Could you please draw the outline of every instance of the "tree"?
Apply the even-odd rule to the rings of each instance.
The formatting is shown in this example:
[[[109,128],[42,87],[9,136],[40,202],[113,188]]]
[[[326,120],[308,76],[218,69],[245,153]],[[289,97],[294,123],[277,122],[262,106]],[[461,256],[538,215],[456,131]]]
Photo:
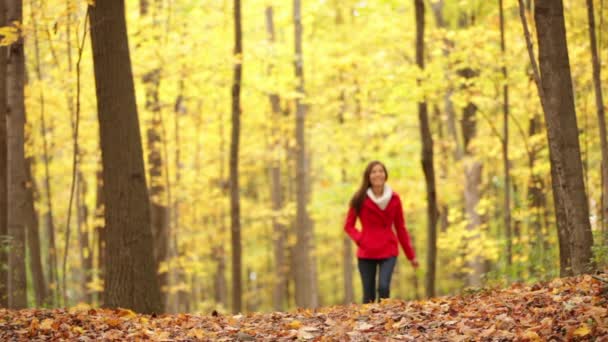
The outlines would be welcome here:
[[[9,48],[9,54],[7,72],[7,94],[8,116],[7,130],[8,154],[8,198],[10,198],[8,209],[8,235],[10,239],[10,249],[8,259],[9,274],[8,283],[8,307],[16,309],[27,307],[26,284],[25,249],[26,235],[26,228],[28,224],[27,205],[27,189],[29,185],[27,181],[25,153],[25,109],[24,96],[25,74],[24,41],[20,36]],[[7,11],[8,22],[22,23],[22,0],[8,2]]]
[[[601,79],[601,69],[598,52],[595,29],[595,21],[593,0],[587,0],[588,21],[593,73],[593,78],[595,89],[595,94],[600,140],[601,154],[602,158],[601,167],[601,185],[602,189],[601,196],[601,206],[600,213],[602,233],[604,234],[602,241],[606,242],[608,231],[608,145],[604,104],[603,97]]]
[[[273,139],[269,148],[272,153],[272,160],[269,169],[271,184],[271,196],[272,208],[275,213],[272,218],[274,247],[274,253],[276,276],[276,281],[273,291],[273,308],[277,311],[281,311],[284,309],[285,297],[285,290],[287,283],[286,245],[286,237],[285,239],[286,228],[276,216],[283,208],[284,202],[284,198],[281,183],[281,162],[277,155],[278,151],[281,147],[279,135],[279,123],[281,112],[279,95],[275,92],[269,94],[269,101],[272,113],[271,119],[273,132],[270,133]],[[271,45],[275,43],[275,35],[273,15],[273,6],[267,6],[265,11],[266,27],[269,42]],[[272,77],[273,63],[268,68],[269,77]]]
[[[534,2],[535,23],[539,48],[539,69],[536,63],[531,46],[530,37],[524,12],[524,3],[520,0],[520,15],[528,43],[528,51],[532,64],[541,103],[545,117],[551,167],[552,185],[560,250],[560,272],[562,276],[590,272],[593,268],[591,248],[593,241],[588,213],[588,207],[582,172],[582,166],[578,136],[578,129],[575,111],[562,1],[538,0]]]
[[[309,185],[308,176],[308,163],[306,151],[305,134],[306,108],[299,96],[296,100],[296,126],[295,130],[296,142],[296,231],[297,238],[294,257],[298,267],[295,271],[296,293],[296,305],[300,307],[317,307],[317,292],[313,265],[310,253],[312,238],[312,229],[310,219],[307,211],[308,189]],[[296,92],[301,96],[305,95],[304,86],[301,9],[301,0],[294,0],[293,5],[295,60],[294,64],[297,81]]]
[[[240,117],[241,113],[240,102],[240,94],[242,75],[242,52],[241,4],[241,0],[234,0],[234,14],[235,42],[233,59],[235,58],[232,88],[232,132],[230,150],[230,176],[231,230],[232,260],[232,276],[233,286],[232,301],[233,312],[237,313],[241,311],[242,307],[242,280],[241,241],[240,210],[238,166],[240,129]]]
[[[503,91],[503,130],[502,147],[503,157],[504,179],[504,222],[507,247],[507,265],[512,266],[512,245],[510,191],[510,182],[509,147],[509,127],[508,123],[509,113],[509,89],[507,81],[508,77],[508,73],[504,60],[501,69],[504,78]],[[499,16],[501,41],[500,41],[502,56],[504,57],[506,53],[505,32],[504,21],[503,0],[499,0]]]
[[[7,219],[8,199],[8,172],[7,119],[7,94],[6,90],[7,82],[7,48],[0,45],[0,307],[8,307],[8,295],[7,291],[8,271],[8,254],[6,248],[6,239],[8,235]],[[0,1],[0,27],[5,26],[7,21],[6,18],[6,5],[5,1]]]
[[[435,280],[437,248],[436,244],[437,236],[436,226],[438,219],[437,196],[433,156],[433,140],[429,124],[427,104],[425,99],[418,101],[418,113],[420,125],[420,134],[422,142],[422,150],[421,161],[425,177],[427,201],[427,230],[428,234],[427,245],[427,271],[425,279],[425,285],[427,298],[435,296]],[[425,24],[424,19],[425,9],[423,0],[414,0],[415,7],[416,27],[416,62],[420,70],[424,70],[425,65],[424,56],[424,32]],[[422,81],[418,80],[418,85],[422,85]]]
[[[89,6],[91,34],[103,168],[103,197],[105,201],[106,240],[104,305],[108,307],[123,307],[146,313],[158,312],[162,311],[161,298],[152,255],[153,247],[153,239],[150,224],[150,212],[143,160],[143,156],[126,27],[124,0],[97,1],[94,6]]]
[[[154,249],[157,272],[161,263],[166,260],[168,256],[170,236],[169,231],[169,220],[170,214],[168,206],[165,202],[166,189],[163,180],[163,159],[161,149],[162,144],[161,129],[161,109],[159,88],[161,79],[161,68],[154,63],[154,67],[143,75],[142,79],[145,89],[145,108],[149,117],[146,121],[146,129],[148,168],[148,177],[150,192],[150,204],[152,231],[155,244]],[[158,272],[158,277],[161,293],[162,303],[166,308],[168,295],[164,289],[168,285],[168,272]],[[140,13],[142,17],[150,15],[150,5],[149,0],[140,0]],[[160,40],[156,36],[153,43],[156,46],[160,46]],[[158,1],[154,0],[153,11],[159,8]],[[156,18],[158,14],[155,12],[153,21],[158,24]]]

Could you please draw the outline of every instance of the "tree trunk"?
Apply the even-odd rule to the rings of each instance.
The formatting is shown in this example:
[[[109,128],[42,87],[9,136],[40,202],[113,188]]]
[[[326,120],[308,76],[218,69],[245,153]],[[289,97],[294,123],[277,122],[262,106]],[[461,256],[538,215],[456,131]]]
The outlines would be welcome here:
[[[3,45],[0,49],[0,307],[8,307],[8,291],[7,287],[8,275],[8,254],[6,248],[6,241],[8,234],[8,222],[7,218],[8,202],[8,156],[7,133],[7,52],[7,48]],[[5,1],[0,1],[0,27],[6,26],[6,5]]]
[[[608,146],[605,113],[605,109],[603,101],[603,97],[601,79],[601,67],[599,59],[597,45],[595,29],[595,20],[593,0],[587,0],[587,6],[590,42],[592,58],[593,74],[598,121],[602,159],[601,168],[601,185],[602,189],[601,196],[600,222],[601,230],[603,234],[601,239],[603,245],[607,244],[608,234]]]
[[[34,203],[37,193],[35,181],[32,176],[33,160],[33,156],[26,158],[26,168],[25,168],[27,180],[27,205],[26,209],[28,220],[26,235],[26,239],[28,244],[29,260],[31,274],[35,297],[36,306],[41,307],[46,304],[50,304],[47,301],[47,287],[42,266],[39,230],[38,214],[34,206]]]
[[[106,266],[104,300],[104,305],[108,307],[123,307],[144,313],[161,312],[162,307],[152,250],[154,245],[151,227],[148,191],[146,186],[141,141],[126,28],[124,0],[98,1],[94,6],[90,6],[90,24],[100,128],[100,136],[103,166],[103,182],[105,205],[105,217],[107,233],[106,248]]]
[[[240,208],[238,173],[239,144],[240,132],[240,117],[241,113],[240,102],[240,94],[242,74],[242,52],[241,5],[241,0],[234,0],[234,12],[235,42],[233,58],[235,59],[234,64],[234,71],[232,89],[232,132],[230,150],[230,178],[231,210],[231,235],[232,257],[232,278],[233,284],[232,303],[232,307],[234,314],[242,311],[242,267],[241,252],[242,248],[241,243]]]
[[[8,307],[15,309],[25,308],[27,304],[26,283],[25,249],[26,229],[28,224],[27,203],[27,177],[24,144],[25,146],[25,117],[24,98],[25,68],[24,47],[23,38],[21,37],[9,47],[9,54],[7,66],[7,94],[8,116],[7,130],[8,154],[8,198],[10,198],[8,209],[8,235],[11,240],[8,261],[9,273],[8,282]],[[22,23],[22,0],[8,1],[7,12],[8,22]]]
[[[96,172],[96,196],[94,228],[95,233],[97,236],[96,240],[97,242],[97,257],[98,279],[98,283],[104,283],[106,272],[106,232],[104,216],[105,216],[105,201],[103,195],[103,176],[101,162],[98,169]],[[103,289],[98,294],[99,305],[103,305],[104,291]]]
[[[418,102],[418,113],[420,125],[420,132],[422,143],[422,151],[421,160],[425,178],[427,197],[427,272],[425,278],[426,297],[435,297],[436,256],[437,258],[437,235],[436,226],[438,218],[437,198],[433,154],[433,141],[428,118],[428,107],[425,99]],[[423,71],[425,67],[424,56],[424,31],[425,27],[424,18],[425,9],[423,0],[414,0],[415,7],[416,27],[416,60],[418,67]],[[421,87],[422,81],[418,79],[418,86]]]
[[[214,289],[215,301],[225,307],[228,305],[228,295],[227,291],[228,287],[226,276],[226,252],[224,248],[224,239],[222,238],[216,245],[212,247],[212,254],[216,267],[216,271],[214,275]],[[227,188],[225,179],[225,148],[224,125],[224,120],[222,112],[220,110],[219,119],[219,135],[220,139],[219,154],[219,186],[222,198],[222,199],[226,196]],[[224,236],[223,234],[227,231],[226,218],[226,214],[224,206],[224,202],[223,199],[220,203],[219,216],[216,218],[219,223],[221,233],[220,236]]]
[[[481,197],[480,189],[482,172],[482,164],[470,150],[470,143],[476,136],[477,131],[476,118],[477,106],[471,102],[463,109],[463,116],[461,124],[464,146],[464,152],[465,156],[464,165],[465,187],[464,192],[465,206],[465,210],[467,221],[467,230],[477,232],[481,229],[482,219],[476,209]],[[467,279],[468,285],[477,287],[481,285],[481,277],[485,268],[481,255],[474,255],[472,260],[468,265],[472,272]],[[476,72],[468,67],[459,71],[459,74],[466,79],[470,79],[477,76]],[[474,239],[479,239],[479,233],[474,233]]]
[[[146,122],[146,133],[148,178],[150,190],[150,204],[152,232],[154,240],[154,251],[158,281],[161,291],[161,302],[165,305],[167,301],[168,272],[159,273],[158,270],[161,263],[167,260],[169,245],[169,209],[165,199],[166,191],[163,181],[163,159],[161,149],[162,145],[161,122],[161,108],[159,96],[159,91],[161,76],[161,68],[155,67],[143,75],[142,79],[145,91],[145,108],[148,118]],[[144,17],[150,14],[150,5],[148,0],[140,0],[140,16]],[[159,40],[155,38],[155,44],[159,45]],[[157,14],[153,13],[155,19]],[[156,25],[157,20],[153,20]]]
[[[503,91],[503,132],[502,147],[503,157],[504,179],[504,222],[507,247],[507,251],[506,255],[508,268],[512,266],[512,255],[513,251],[512,244],[511,217],[511,210],[510,199],[511,195],[510,176],[509,177],[510,170],[508,149],[509,139],[509,128],[508,124],[509,110],[509,100],[508,75],[506,65],[502,65],[501,68],[504,80]],[[500,19],[501,47],[502,55],[505,57],[506,53],[505,32],[504,21],[503,0],[499,0],[499,15]]]
[[[276,278],[273,291],[273,307],[275,311],[282,311],[285,307],[285,290],[288,265],[286,263],[286,243],[285,234],[286,228],[277,217],[283,208],[283,193],[281,185],[281,164],[280,159],[277,155],[281,147],[280,138],[276,133],[280,129],[278,124],[281,116],[280,99],[277,93],[270,93],[269,98],[272,114],[271,118],[273,134],[270,134],[272,140],[269,147],[272,154],[272,159],[270,168],[271,192],[271,196],[272,206],[274,213],[272,220],[273,230],[274,252]],[[266,17],[266,28],[269,42],[273,47],[275,40],[274,24],[273,15],[273,6],[267,6],[265,11]],[[268,71],[270,78],[274,65],[271,64]]]
[[[82,170],[79,169],[77,175],[76,205],[77,207],[77,216],[78,238],[80,250],[81,271],[81,286],[83,295],[82,300],[87,303],[92,303],[92,296],[88,285],[92,280],[93,265],[92,252],[89,240],[88,211],[89,211],[85,201],[87,193],[87,184]]]
[[[298,96],[296,100],[296,126],[295,130],[297,151],[296,152],[296,231],[297,238],[295,249],[295,260],[298,267],[295,271],[296,293],[296,305],[300,307],[313,308],[317,306],[315,277],[313,273],[313,266],[310,254],[312,238],[310,220],[307,210],[307,196],[309,181],[305,136],[306,108]],[[295,53],[295,73],[297,80],[296,90],[301,96],[305,96],[304,87],[303,58],[302,43],[301,0],[294,0],[293,7]]]
[[[534,5],[535,19],[539,49],[541,96],[543,100],[549,145],[554,199],[560,243],[560,252],[570,249],[570,264],[562,264],[560,269],[563,276],[591,272],[594,268],[591,249],[593,242],[590,225],[587,198],[584,185],[576,115],[575,111],[567,45],[562,0],[537,0]]]

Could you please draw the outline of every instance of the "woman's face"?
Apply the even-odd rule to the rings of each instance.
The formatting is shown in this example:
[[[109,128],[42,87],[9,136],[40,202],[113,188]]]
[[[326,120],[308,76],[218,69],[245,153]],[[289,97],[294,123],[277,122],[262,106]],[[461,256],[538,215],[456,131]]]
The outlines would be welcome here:
[[[386,174],[382,165],[378,164],[377,164],[373,166],[369,176],[372,187],[383,187],[386,180]]]

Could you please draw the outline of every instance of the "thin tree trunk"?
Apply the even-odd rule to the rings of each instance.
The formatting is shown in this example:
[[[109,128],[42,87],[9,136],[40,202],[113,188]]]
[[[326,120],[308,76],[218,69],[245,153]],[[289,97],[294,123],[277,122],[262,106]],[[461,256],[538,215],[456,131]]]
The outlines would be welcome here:
[[[296,98],[296,126],[295,130],[297,151],[296,152],[296,229],[297,238],[295,249],[295,260],[298,267],[295,271],[296,293],[296,306],[312,308],[317,306],[316,287],[314,280],[312,259],[310,255],[312,238],[310,220],[307,210],[307,195],[309,183],[305,137],[306,109],[300,98]],[[293,5],[295,60],[295,73],[297,80],[296,90],[300,95],[305,96],[304,87],[303,58],[302,43],[301,0],[294,0]]]
[[[435,297],[436,256],[437,258],[437,235],[436,226],[438,218],[437,198],[433,154],[433,141],[428,118],[428,107],[425,99],[418,101],[418,113],[420,125],[420,132],[422,143],[422,151],[421,160],[425,178],[427,197],[427,268],[425,278],[426,297]],[[425,9],[423,0],[414,0],[415,7],[416,29],[416,63],[421,70],[425,69],[424,52],[424,34],[425,24],[424,19]],[[419,87],[422,85],[422,79],[417,81]]]
[[[0,307],[8,307],[8,290],[7,286],[8,276],[8,254],[6,248],[8,232],[8,163],[7,118],[7,47],[1,45],[0,50]],[[6,26],[6,5],[5,1],[0,1],[0,27]]]
[[[126,26],[124,0],[95,2],[95,6],[89,6],[91,35],[97,96],[103,166],[103,182],[105,205],[105,217],[107,233],[104,305],[108,307],[125,307],[144,313],[161,312],[162,307],[152,250],[154,246],[150,219],[150,213],[143,161],[143,155],[129,51]]]
[[[25,109],[24,103],[25,63],[23,37],[20,38],[9,47],[9,57],[7,63],[7,88],[8,122],[7,126],[8,156],[8,198],[10,198],[8,209],[8,235],[10,239],[10,248],[8,260],[9,271],[8,284],[8,307],[15,309],[25,308],[27,304],[26,281],[25,250],[26,228],[28,224],[27,203],[27,177],[24,144],[25,146]],[[8,1],[7,12],[8,22],[22,23],[22,0]]]
[[[40,115],[43,144],[45,178],[44,182],[47,195],[47,206],[45,215],[47,228],[47,237],[49,242],[47,260],[49,279],[48,290],[50,293],[50,304],[56,304],[58,291],[56,289],[58,283],[55,239],[54,233],[55,233],[52,207],[49,165],[50,160],[48,148],[45,108],[45,98],[42,84],[41,84],[39,93]],[[42,83],[42,75],[40,55],[37,20],[34,16],[35,11],[31,11],[32,23],[34,31],[34,41],[36,68],[35,68],[37,80]],[[38,227],[38,220],[36,216],[36,227]]]
[[[504,221],[507,249],[506,257],[508,267],[512,267],[512,257],[513,249],[512,242],[511,219],[511,207],[510,178],[509,151],[508,147],[509,143],[509,128],[508,124],[509,110],[509,97],[508,76],[507,68],[503,61],[501,68],[504,80],[503,89],[503,130],[502,147],[503,157],[504,179]],[[504,22],[503,0],[499,0],[501,43],[501,50],[504,58],[506,55],[505,31]]]
[[[276,275],[273,292],[273,308],[277,311],[282,311],[285,307],[285,291],[287,271],[285,238],[284,237],[286,228],[277,217],[283,208],[283,193],[281,185],[281,168],[280,159],[277,155],[281,145],[279,136],[271,133],[270,149],[272,153],[272,159],[270,168],[271,194],[272,208],[275,214],[272,219],[274,248],[275,271]],[[273,132],[278,132],[281,112],[279,95],[275,93],[270,93],[269,98],[272,114],[271,120]],[[266,19],[266,28],[270,44],[273,45],[275,41],[274,23],[273,16],[273,6],[267,6],[265,11]],[[271,64],[268,71],[270,78],[274,65]]]
[[[554,200],[561,246],[570,249],[570,265],[562,265],[561,269],[562,275],[592,272],[593,267],[591,248],[593,244],[587,199],[584,185],[576,115],[574,103],[567,45],[562,0],[536,0],[535,5],[535,20],[539,47],[540,77],[545,113],[550,152]],[[566,242],[561,242],[564,237]]]
[[[57,261],[55,237],[55,228],[53,214],[53,209],[52,194],[50,178],[50,165],[49,145],[47,135],[48,130],[44,106],[45,102],[43,90],[39,93],[40,109],[41,134],[43,143],[44,167],[45,172],[44,185],[46,196],[46,206],[44,215],[47,232],[48,246],[47,263],[49,279],[49,291],[54,305],[59,304],[59,293],[58,288],[59,284],[57,270]],[[36,19],[32,18],[34,33],[34,42],[36,62],[36,74],[39,81],[42,80],[41,65],[40,59],[37,23]],[[34,12],[32,10],[32,17]]]
[[[168,204],[164,203],[166,190],[163,181],[163,160],[161,147],[163,143],[161,135],[161,110],[159,90],[161,78],[161,70],[158,66],[143,75],[142,79],[145,90],[145,108],[149,118],[146,122],[146,136],[148,167],[147,171],[150,190],[150,202],[152,229],[155,247],[154,251],[158,281],[161,291],[161,301],[165,306],[167,302],[168,272],[158,272],[160,264],[167,260],[169,245],[169,211]],[[150,14],[150,5],[148,0],[140,0],[140,16],[144,17]],[[152,12],[154,24],[158,24],[156,11]],[[159,42],[159,38],[155,36],[155,43]],[[158,8],[157,4],[154,9]]]
[[[242,74],[242,52],[241,5],[241,0],[234,0],[234,14],[235,42],[233,58],[236,59],[234,63],[234,71],[232,89],[232,130],[230,150],[230,183],[231,205],[231,234],[232,256],[232,279],[233,283],[232,304],[232,309],[235,314],[242,310],[242,271],[241,248],[240,203],[239,195],[238,170],[240,127],[240,117],[241,113],[240,102],[240,94]]]
[[[87,193],[87,184],[84,175],[79,168],[77,175],[78,179],[76,196],[78,237],[80,249],[81,273],[82,273],[81,280],[82,293],[83,293],[82,299],[87,303],[92,303],[92,296],[88,285],[92,280],[93,265],[92,258],[92,251],[89,240],[88,212],[89,211],[85,201]]]
[[[228,285],[226,277],[226,254],[223,243],[224,239],[222,238],[219,243],[212,248],[212,256],[216,265],[216,271],[214,275],[214,287],[215,301],[225,307],[228,305],[228,292],[227,294]],[[222,196],[222,200],[220,202],[220,208],[217,220],[219,223],[221,233],[220,236],[225,236],[224,234],[227,230],[225,217],[226,217],[223,198],[226,194],[227,188],[225,178],[225,150],[224,123],[223,112],[220,110],[219,121],[219,135],[220,139],[219,154],[219,185]]]
[[[103,196],[103,179],[102,166],[101,162],[96,173],[96,192],[95,215],[94,223],[95,221],[94,230],[97,237],[96,239],[97,243],[97,253],[98,283],[103,283],[105,278],[106,270],[106,232],[104,215],[105,209],[105,202]],[[103,305],[104,291],[102,288],[102,291],[98,293],[98,297],[99,305]]]
[[[26,211],[29,219],[27,225],[26,238],[28,245],[29,259],[30,269],[32,277],[36,306],[41,307],[46,304],[48,299],[47,294],[47,288],[42,265],[39,230],[38,214],[34,206],[34,202],[37,196],[35,181],[32,176],[32,170],[34,162],[33,157],[28,157],[26,160],[26,168],[25,168],[27,180],[27,204]]]
[[[605,110],[603,98],[601,79],[601,67],[598,52],[595,29],[595,20],[593,0],[587,0],[588,23],[589,27],[589,34],[592,58],[593,73],[593,77],[595,89],[595,96],[597,111],[602,160],[601,167],[601,183],[602,191],[601,195],[600,226],[603,233],[602,239],[604,246],[606,243],[608,228],[608,144],[606,127]]]

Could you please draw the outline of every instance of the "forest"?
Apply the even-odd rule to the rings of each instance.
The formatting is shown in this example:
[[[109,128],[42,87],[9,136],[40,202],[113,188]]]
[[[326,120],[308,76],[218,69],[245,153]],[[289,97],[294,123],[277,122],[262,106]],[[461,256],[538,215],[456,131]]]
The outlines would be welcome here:
[[[0,308],[120,307],[143,313],[235,313],[273,312],[359,303],[362,296],[354,243],[343,230],[350,201],[369,161],[380,160],[387,166],[389,186],[400,195],[406,224],[421,267],[411,268],[401,249],[392,280],[391,298],[414,300],[467,293],[476,289],[588,274],[608,268],[608,152],[604,100],[608,52],[604,20],[608,12],[603,0],[456,0],[292,0],[0,0]]]

